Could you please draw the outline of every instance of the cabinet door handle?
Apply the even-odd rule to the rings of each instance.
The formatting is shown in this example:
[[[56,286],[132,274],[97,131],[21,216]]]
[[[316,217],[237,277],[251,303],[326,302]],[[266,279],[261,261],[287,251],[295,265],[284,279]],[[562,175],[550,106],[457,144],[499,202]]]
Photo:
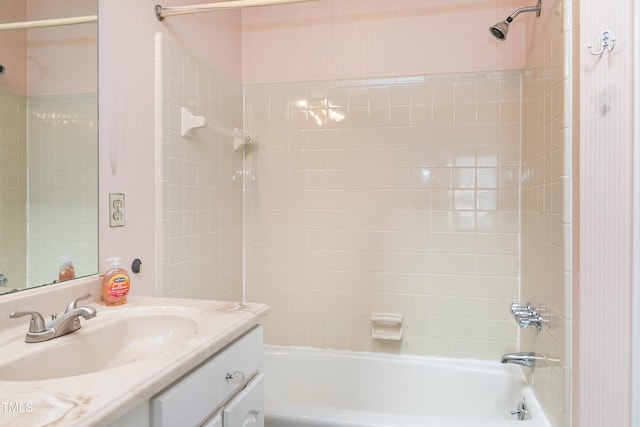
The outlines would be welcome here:
[[[245,374],[241,371],[236,371],[232,373],[234,374],[228,373],[227,373],[225,377],[227,381],[234,385],[240,385],[244,383],[245,381]]]

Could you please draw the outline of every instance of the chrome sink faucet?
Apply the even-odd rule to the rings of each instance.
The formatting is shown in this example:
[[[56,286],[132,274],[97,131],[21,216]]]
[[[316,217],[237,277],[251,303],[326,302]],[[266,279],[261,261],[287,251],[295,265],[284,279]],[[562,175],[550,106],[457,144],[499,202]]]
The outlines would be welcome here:
[[[77,307],[77,302],[90,298],[92,294],[86,294],[75,299],[68,304],[65,311],[62,315],[52,314],[52,320],[46,323],[40,313],[33,311],[12,312],[9,317],[14,318],[30,315],[31,319],[28,332],[25,337],[25,342],[30,343],[42,342],[62,336],[78,330],[81,326],[79,318],[90,319],[96,316],[96,311],[93,307],[87,306],[83,306]]]
[[[501,363],[506,364],[514,364],[534,369],[535,365],[536,356],[534,352],[518,352],[516,353],[508,353],[502,356]]]

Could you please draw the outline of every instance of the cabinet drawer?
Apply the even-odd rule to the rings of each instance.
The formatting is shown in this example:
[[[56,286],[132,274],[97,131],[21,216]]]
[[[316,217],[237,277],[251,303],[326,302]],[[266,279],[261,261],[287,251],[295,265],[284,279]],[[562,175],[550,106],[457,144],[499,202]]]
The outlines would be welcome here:
[[[242,388],[247,381],[261,369],[263,354],[263,344],[262,327],[258,326],[229,346],[152,399],[152,426],[158,427],[193,426],[198,425],[233,395]],[[243,374],[245,381],[238,383],[237,379],[242,375],[235,375],[236,381],[226,378],[237,372]]]

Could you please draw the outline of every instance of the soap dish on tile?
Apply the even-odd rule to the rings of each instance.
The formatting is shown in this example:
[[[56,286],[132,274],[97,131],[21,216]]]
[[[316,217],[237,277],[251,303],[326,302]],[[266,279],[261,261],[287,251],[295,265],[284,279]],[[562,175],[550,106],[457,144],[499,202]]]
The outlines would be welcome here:
[[[372,338],[380,340],[387,340],[398,341],[402,340],[403,333],[402,330],[403,315],[399,313],[373,313],[371,317],[371,328]]]

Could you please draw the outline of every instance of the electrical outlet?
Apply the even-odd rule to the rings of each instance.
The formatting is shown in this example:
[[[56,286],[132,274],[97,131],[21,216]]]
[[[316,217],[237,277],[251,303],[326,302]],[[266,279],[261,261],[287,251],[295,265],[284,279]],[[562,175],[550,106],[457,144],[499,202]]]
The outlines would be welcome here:
[[[124,193],[109,193],[109,221],[110,227],[117,227],[125,225],[125,213],[124,209],[125,205]]]

